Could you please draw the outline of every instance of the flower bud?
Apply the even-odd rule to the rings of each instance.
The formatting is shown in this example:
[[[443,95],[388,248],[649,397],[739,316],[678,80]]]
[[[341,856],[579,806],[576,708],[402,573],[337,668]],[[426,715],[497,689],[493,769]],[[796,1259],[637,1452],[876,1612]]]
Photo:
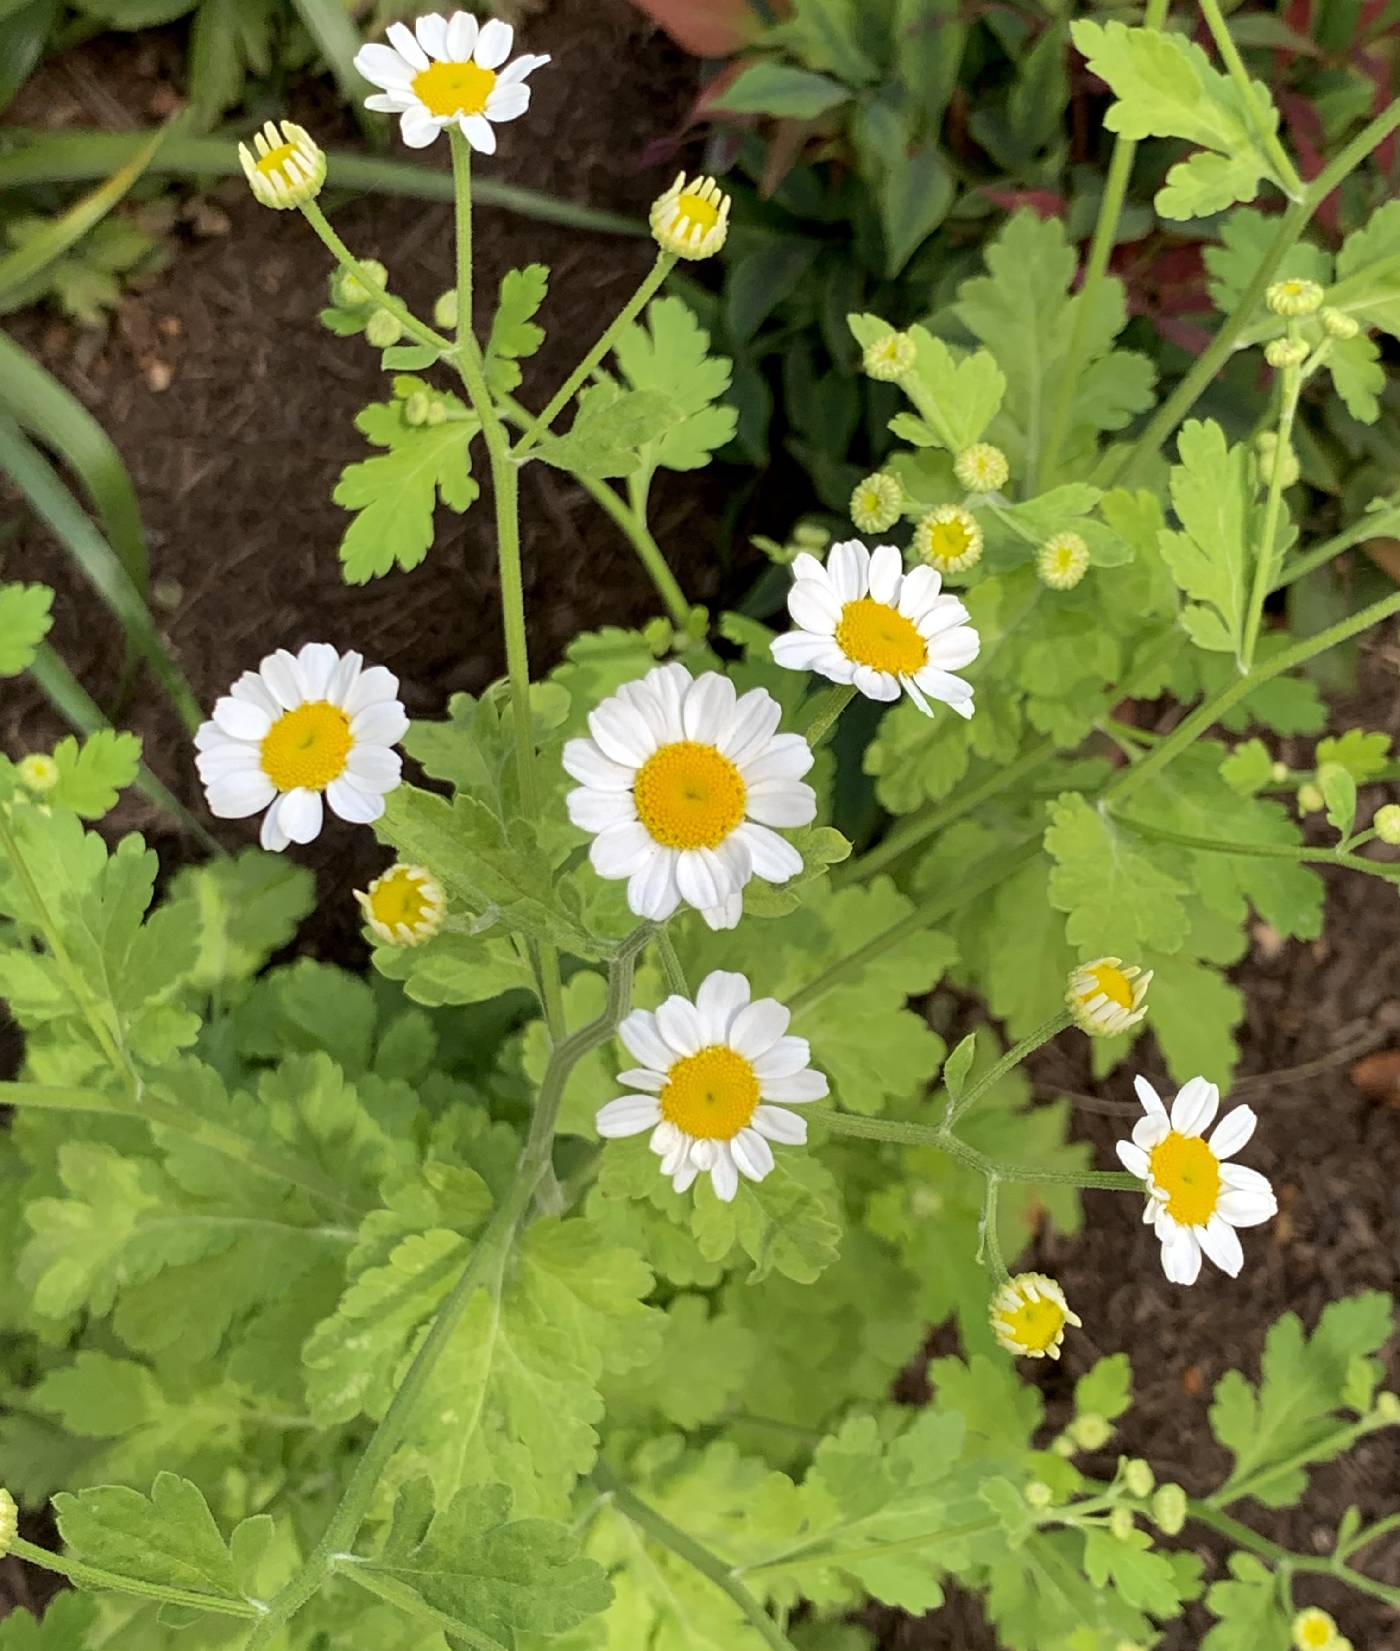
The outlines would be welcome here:
[[[442,887],[426,868],[402,863],[396,863],[370,883],[366,891],[352,891],[366,923],[375,936],[386,945],[415,946],[432,937],[440,927],[446,910],[446,899]]]
[[[432,311],[433,324],[443,331],[454,331],[458,324],[459,311],[457,290],[453,288],[444,292],[435,300]]]
[[[425,422],[430,427],[437,427],[446,422],[448,417],[448,410],[444,400],[432,396],[428,401]]]
[[[279,210],[301,207],[319,195],[328,171],[326,157],[304,128],[289,121],[269,122],[254,136],[252,149],[246,144],[238,144],[238,155],[252,193],[261,204]]]
[[[1300,813],[1307,814],[1321,811],[1325,806],[1325,800],[1321,791],[1317,785],[1311,782],[1306,782],[1298,788],[1297,801]]]
[[[1308,346],[1300,340],[1285,338],[1277,338],[1270,341],[1265,348],[1265,359],[1270,366],[1279,369],[1288,369],[1300,366],[1308,355]]]
[[[339,307],[350,308],[362,307],[375,302],[375,296],[356,273],[340,268],[332,278],[332,298]],[[388,272],[384,263],[374,259],[361,259],[360,270],[381,289],[387,288]]]
[[[1072,531],[1064,531],[1054,535],[1038,548],[1035,559],[1037,573],[1042,583],[1052,589],[1066,591],[1074,588],[1081,582],[1090,565],[1090,554],[1088,546],[1081,535]]]
[[[1135,1528],[1132,1510],[1121,1504],[1113,1507],[1109,1516],[1109,1529],[1114,1538],[1121,1542],[1129,1540]]]
[[[896,381],[913,367],[917,354],[914,342],[907,333],[892,331],[865,348],[862,360],[863,371],[869,376],[880,381]]]
[[[403,330],[399,320],[386,310],[377,310],[369,317],[365,327],[365,337],[372,346],[382,349],[390,347],[397,343],[402,336]]]
[[[1387,1424],[1394,1424],[1400,1422],[1400,1394],[1388,1390],[1384,1390],[1375,1396],[1374,1411],[1379,1420]]]
[[[58,783],[60,776],[59,766],[51,755],[40,753],[31,753],[20,760],[17,766],[17,772],[20,783],[33,794],[42,795],[52,790]]]
[[[1394,846],[1400,846],[1400,804],[1386,804],[1377,811],[1373,822],[1377,835],[1382,842]],[[1395,1400],[1396,1395],[1384,1395]]]
[[[898,480],[887,473],[876,472],[858,483],[851,496],[849,510],[853,524],[861,533],[882,533],[895,524],[901,516],[904,503],[904,491]]]
[[[1158,1486],[1153,1496],[1151,1506],[1151,1517],[1160,1530],[1169,1537],[1180,1533],[1186,1522],[1188,1507],[1186,1493],[1180,1485],[1173,1482],[1168,1482]]]
[[[1283,785],[1288,782],[1290,771],[1288,765],[1281,761],[1277,760],[1271,765],[1270,774],[1272,782],[1276,785]]]
[[[1005,452],[990,443],[978,442],[960,452],[955,459],[954,472],[959,483],[970,492],[983,493],[995,492],[1005,485],[1009,476],[1009,465]]]
[[[667,191],[655,201],[650,211],[650,225],[654,239],[664,252],[691,261],[709,258],[721,250],[726,241],[731,200],[712,177],[699,177],[689,183],[683,171]]]
[[[1292,278],[1276,282],[1269,286],[1265,295],[1266,304],[1273,313],[1281,316],[1296,318],[1315,315],[1322,306],[1324,294],[1321,285],[1309,279]]]
[[[6,1489],[0,1487],[0,1559],[8,1554],[18,1532],[18,1513],[17,1506],[10,1492]]]
[[[1141,1458],[1128,1460],[1124,1465],[1123,1474],[1125,1486],[1133,1496],[1144,1499],[1151,1495],[1155,1484],[1155,1476],[1149,1463]]]
[[[1327,307],[1321,311],[1320,320],[1326,335],[1338,340],[1346,340],[1356,337],[1360,331],[1360,325],[1353,317],[1338,309]]]
[[[937,507],[922,518],[916,527],[912,542],[915,555],[942,574],[968,571],[982,558],[984,544],[983,530],[973,514],[960,506],[948,504]]]
[[[1073,1419],[1069,1424],[1066,1431],[1080,1450],[1092,1451],[1102,1448],[1112,1436],[1113,1428],[1107,1418],[1098,1413],[1087,1412]]]
[[[1255,437],[1256,460],[1261,481],[1267,486],[1271,485],[1279,448],[1278,434],[1273,431],[1264,431]],[[1285,449],[1280,486],[1285,488],[1296,484],[1300,475],[1300,466],[1296,452],[1291,444]]]
[[[1334,1651],[1340,1642],[1337,1624],[1330,1614],[1316,1607],[1310,1607],[1299,1612],[1293,1619],[1291,1631],[1292,1645],[1299,1651]]]
[[[1029,1482],[1024,1488],[1023,1494],[1026,1502],[1031,1508],[1039,1511],[1048,1508],[1053,1502],[1054,1494],[1050,1486],[1041,1481],[1037,1480]]]
[[[405,422],[411,426],[418,427],[427,424],[432,399],[425,391],[414,391],[405,400],[403,406],[403,415]]]

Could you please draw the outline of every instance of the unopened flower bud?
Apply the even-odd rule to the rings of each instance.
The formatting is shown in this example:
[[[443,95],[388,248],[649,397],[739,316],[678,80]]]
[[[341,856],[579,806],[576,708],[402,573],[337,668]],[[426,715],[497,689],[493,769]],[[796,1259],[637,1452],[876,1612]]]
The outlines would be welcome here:
[[[446,422],[448,415],[448,410],[444,401],[436,397],[431,397],[428,402],[425,421],[428,426],[433,427],[439,426]]]
[[[1290,772],[1288,765],[1276,759],[1271,766],[1270,773],[1272,782],[1277,785],[1287,784]]]
[[[1087,1412],[1071,1420],[1066,1431],[1080,1450],[1093,1451],[1102,1448],[1112,1436],[1113,1428],[1107,1418],[1098,1413]]]
[[[1383,843],[1394,846],[1400,846],[1400,804],[1387,804],[1379,809],[1374,818],[1374,825],[1377,835]],[[1395,1399],[1395,1394],[1385,1396]]]
[[[1074,588],[1081,582],[1089,568],[1091,559],[1088,545],[1079,533],[1067,530],[1054,535],[1040,546],[1035,555],[1036,570],[1041,582],[1051,589],[1066,591]]]
[[[1029,1482],[1024,1488],[1023,1494],[1026,1502],[1031,1508],[1038,1510],[1046,1509],[1052,1504],[1054,1495],[1051,1487],[1042,1481],[1037,1480]]]
[[[1377,1395],[1374,1402],[1374,1410],[1377,1417],[1388,1425],[1400,1422],[1400,1394],[1385,1389]]]
[[[1279,369],[1288,369],[1300,366],[1308,355],[1308,346],[1300,340],[1277,338],[1270,341],[1265,347],[1265,359],[1270,366]]]
[[[1009,465],[1005,452],[990,443],[978,442],[960,452],[955,459],[954,472],[959,483],[970,492],[983,493],[995,492],[1005,485],[1009,476]]]
[[[291,121],[276,122],[268,121],[254,137],[252,145],[238,144],[239,158],[251,191],[261,204],[279,210],[301,207],[315,198],[323,186],[327,171],[326,155],[304,129]]]
[[[1360,325],[1353,317],[1335,308],[1329,307],[1322,309],[1320,320],[1327,335],[1338,340],[1346,340],[1356,337],[1360,330]]]
[[[373,347],[382,349],[390,347],[397,343],[402,336],[403,330],[399,321],[395,316],[384,310],[377,310],[368,319],[365,329],[365,337]]]
[[[1265,485],[1271,485],[1279,448],[1278,434],[1272,430],[1260,433],[1255,439],[1255,452],[1260,478]],[[1296,452],[1290,444],[1284,451],[1280,486],[1285,488],[1295,485],[1300,475],[1300,466]]]
[[[1061,1458],[1068,1459],[1072,1458],[1076,1452],[1076,1446],[1075,1442],[1068,1433],[1062,1433],[1053,1440],[1050,1447],[1052,1452]]]
[[[375,295],[357,275],[347,270],[338,270],[332,281],[332,295],[337,305],[347,308],[360,307],[374,302]],[[362,259],[359,267],[369,279],[377,283],[380,291],[387,287],[388,273],[386,266],[378,260]]]
[[[1267,290],[1265,296],[1267,306],[1274,313],[1281,316],[1296,318],[1314,315],[1322,307],[1324,295],[1322,287],[1316,282],[1309,279],[1291,278],[1272,283]]]
[[[18,1509],[13,1497],[7,1489],[0,1488],[0,1557],[7,1555],[18,1533]]]
[[[853,525],[861,533],[882,533],[895,524],[901,516],[904,502],[904,491],[898,480],[887,473],[876,472],[858,483],[851,496],[849,510]]]
[[[432,311],[434,325],[445,331],[454,331],[458,324],[459,311],[457,290],[453,288],[444,292],[435,300]]]
[[[60,776],[59,766],[51,755],[39,753],[31,753],[20,760],[17,766],[18,780],[31,793],[42,795],[52,790],[58,783]]]
[[[1321,791],[1317,785],[1311,782],[1306,782],[1298,788],[1297,801],[1300,813],[1306,814],[1318,812],[1324,808],[1325,800]]]
[[[406,423],[417,428],[427,423],[431,399],[425,391],[415,391],[405,399],[403,407],[403,416]]]
[[[912,368],[916,359],[916,347],[908,333],[892,331],[866,347],[863,354],[862,365],[866,375],[881,381],[896,381]]]
[[[1299,1651],[1335,1651],[1340,1642],[1337,1624],[1330,1614],[1316,1607],[1310,1607],[1299,1612],[1293,1619],[1291,1631],[1292,1645]]]
[[[1109,1517],[1109,1528],[1112,1535],[1121,1543],[1129,1540],[1134,1530],[1134,1518],[1132,1510],[1121,1504],[1112,1508]]]
[[[1155,1476],[1149,1463],[1142,1459],[1129,1459],[1125,1464],[1123,1471],[1125,1486],[1133,1496],[1144,1499],[1151,1495],[1155,1484]]]
[[[1173,1482],[1167,1482],[1157,1487],[1152,1499],[1151,1514],[1153,1521],[1165,1535],[1174,1536],[1180,1533],[1186,1522],[1188,1507],[1186,1493],[1180,1485]]]

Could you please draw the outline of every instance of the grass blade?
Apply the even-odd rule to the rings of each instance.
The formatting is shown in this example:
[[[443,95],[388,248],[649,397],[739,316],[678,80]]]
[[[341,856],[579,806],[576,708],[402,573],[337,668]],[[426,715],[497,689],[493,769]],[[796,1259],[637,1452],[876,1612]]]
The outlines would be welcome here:
[[[294,9],[329,65],[342,95],[352,108],[362,128],[367,128],[364,98],[371,89],[354,67],[353,59],[363,42],[341,0],[292,0]]]
[[[180,668],[165,649],[146,606],[117,555],[47,461],[9,415],[0,413],[0,466],[59,540],[150,664],[191,731],[203,720],[201,710]]]
[[[128,160],[145,138],[145,133],[41,132],[8,127],[0,133],[0,143],[18,145],[0,154],[0,188],[106,177]],[[410,162],[366,156],[346,151],[327,151],[333,185],[350,191],[385,193],[436,201],[453,200],[451,173]],[[648,233],[642,221],[565,201],[525,188],[482,178],[473,182],[473,196],[478,203],[499,207],[525,217],[588,231],[639,237]],[[148,165],[150,173],[185,176],[242,176],[234,135],[226,138],[170,136]]]

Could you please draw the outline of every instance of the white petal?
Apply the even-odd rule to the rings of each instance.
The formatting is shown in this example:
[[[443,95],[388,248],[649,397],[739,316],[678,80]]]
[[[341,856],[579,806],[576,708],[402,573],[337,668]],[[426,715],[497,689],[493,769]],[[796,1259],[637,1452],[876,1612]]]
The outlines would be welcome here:
[[[830,585],[812,580],[798,580],[793,585],[788,598],[788,609],[795,623],[803,629],[821,635],[833,636],[842,617],[842,604]]]
[[[752,1062],[755,1074],[761,1081],[774,1080],[793,1075],[808,1065],[811,1057],[810,1044],[806,1038],[788,1035],[781,1037],[760,1055],[754,1057]]]
[[[354,67],[369,82],[389,90],[409,87],[414,73],[413,67],[390,47],[380,44],[370,44],[362,47],[354,57]]]
[[[736,1014],[750,1002],[751,992],[748,980],[740,973],[716,970],[710,973],[701,984],[696,995],[696,1007],[702,1021],[707,1045],[726,1042],[732,1021]]]
[[[654,1014],[646,1010],[634,1010],[623,1019],[618,1028],[618,1036],[629,1053],[645,1067],[659,1074],[665,1074],[674,1060],[674,1054],[662,1038],[656,1026]]]
[[[749,818],[767,826],[790,828],[810,824],[816,813],[816,796],[811,787],[803,783],[781,780],[765,782],[749,788],[746,804],[746,813]]]
[[[1140,1102],[1147,1112],[1159,1114],[1165,1119],[1166,1110],[1157,1091],[1143,1076],[1137,1076],[1134,1080],[1134,1087]]]
[[[736,892],[724,864],[713,851],[702,848],[678,852],[675,867],[676,881],[682,900],[699,910],[718,906]]]
[[[869,572],[869,594],[874,600],[887,605],[895,604],[899,593],[903,568],[902,553],[895,546],[883,545],[875,548],[870,557]]]
[[[753,874],[768,882],[782,883],[799,873],[803,868],[802,856],[792,845],[765,826],[746,821],[734,834],[734,838],[740,841],[749,853]]]
[[[527,54],[522,55],[504,67],[498,74],[498,85],[504,86],[522,81],[537,70],[551,61],[550,54]]]
[[[1229,1158],[1246,1144],[1254,1133],[1257,1123],[1257,1116],[1247,1104],[1234,1107],[1217,1125],[1210,1136],[1209,1145],[1217,1158],[1223,1160]]]
[[[492,154],[496,152],[497,140],[491,123],[482,115],[462,115],[458,121],[459,127],[471,148],[483,154]]]
[[[262,773],[258,747],[245,743],[231,741],[219,746],[199,751],[195,759],[197,771],[206,784],[232,774]]]
[[[588,720],[590,731],[597,746],[608,759],[622,766],[637,769],[654,753],[659,742],[646,721],[634,706],[615,696],[604,701],[589,714]]]
[[[290,839],[279,823],[279,808],[276,802],[265,813],[260,830],[260,843],[263,849],[272,852],[283,852],[289,845]]]
[[[398,787],[402,777],[402,759],[397,752],[381,745],[365,743],[352,746],[347,759],[347,770],[360,784],[360,788],[385,792]]]
[[[781,720],[781,706],[765,689],[753,689],[741,696],[736,702],[727,727],[721,732],[715,747],[742,769],[768,746]]]
[[[1167,1115],[1163,1112],[1149,1115],[1138,1120],[1132,1129],[1132,1140],[1139,1147],[1148,1152],[1163,1141],[1172,1130]]]
[[[722,1149],[719,1143],[709,1138],[691,1141],[689,1152],[690,1160],[702,1170],[711,1169]]]
[[[355,651],[350,651],[339,656],[326,684],[325,697],[329,702],[343,709],[352,694],[363,669],[363,656]]]
[[[736,893],[717,906],[701,910],[700,915],[709,929],[716,931],[734,929],[738,924],[743,914],[743,898],[741,893]]]
[[[796,1145],[805,1144],[807,1137],[807,1123],[803,1117],[780,1106],[760,1104],[755,1111],[752,1121],[753,1128],[770,1139],[783,1143]]]
[[[402,22],[390,23],[385,31],[388,39],[396,51],[415,69],[420,71],[429,67],[429,59],[419,46],[413,32]]]
[[[630,1091],[639,1091],[645,1093],[659,1094],[664,1087],[666,1080],[664,1074],[652,1070],[646,1067],[635,1067],[619,1072],[617,1079],[618,1085]]]
[[[380,818],[386,809],[382,793],[365,791],[342,777],[328,783],[325,792],[325,800],[335,814],[348,823],[369,824]]]
[[[657,1103],[650,1097],[624,1096],[609,1102],[597,1112],[595,1126],[599,1135],[605,1138],[620,1138],[642,1133],[655,1127],[661,1116]]]
[[[322,700],[327,698],[327,691],[340,660],[340,655],[333,646],[323,643],[307,643],[299,651],[297,657],[297,668],[305,700]]]
[[[1129,1142],[1119,1141],[1115,1147],[1117,1155],[1127,1171],[1141,1180],[1147,1181],[1149,1171],[1149,1155],[1139,1147]]]
[[[673,994],[664,1001],[655,1012],[657,1030],[675,1057],[692,1055],[706,1045],[705,1027],[696,1005],[679,994]]]
[[[1217,1204],[1216,1214],[1233,1227],[1246,1228],[1260,1225],[1274,1218],[1277,1213],[1277,1203],[1271,1189],[1266,1193],[1231,1189],[1227,1187],[1221,1194]]]
[[[682,706],[682,724],[686,739],[714,746],[731,724],[736,707],[737,697],[733,683],[726,677],[714,672],[706,672],[693,682],[686,694]]]
[[[776,1045],[786,1032],[791,1018],[789,1010],[775,999],[761,998],[751,1002],[736,1014],[729,1029],[729,1045],[738,1053],[753,1062]]]
[[[620,764],[607,757],[591,739],[576,738],[567,741],[562,754],[562,766],[571,777],[596,790],[619,792],[632,790],[637,768]]]
[[[448,24],[447,45],[449,58],[453,61],[464,62],[471,58],[476,44],[479,27],[478,19],[471,13],[459,10],[453,14]]]
[[[440,121],[424,108],[416,107],[405,110],[400,123],[402,140],[411,148],[425,148],[435,140],[442,129]]]
[[[210,813],[219,818],[245,818],[260,811],[273,801],[277,794],[272,781],[259,769],[249,769],[226,774],[208,783],[206,795]]]
[[[1264,1175],[1244,1165],[1226,1161],[1221,1164],[1221,1179],[1224,1186],[1233,1190],[1251,1193],[1259,1197],[1273,1199],[1272,1185]]]
[[[511,26],[497,19],[492,19],[481,26],[473,54],[475,62],[483,68],[495,69],[500,67],[510,54],[514,32]]]
[[[353,721],[361,712],[371,705],[386,701],[397,702],[399,690],[399,678],[384,666],[374,666],[359,671],[342,704],[342,708]]]
[[[684,1142],[683,1134],[674,1123],[664,1119],[656,1127],[649,1141],[650,1150],[659,1155],[667,1155]]]
[[[629,878],[648,867],[655,859],[667,851],[660,850],[644,827],[637,821],[608,826],[596,836],[590,847],[590,860],[596,872],[605,879]]]
[[[380,112],[400,115],[408,109],[415,106],[416,101],[410,92],[382,92],[373,94],[365,98],[364,103],[365,108],[374,112]]]
[[[688,1161],[675,1171],[672,1181],[673,1190],[680,1194],[686,1192],[697,1178],[699,1173],[699,1167]]]
[[[820,669],[818,662],[829,657],[832,647],[831,636],[798,629],[774,638],[770,651],[774,663],[786,669],[797,670]]]
[[[932,708],[914,680],[908,677],[900,677],[899,682],[907,693],[910,700],[924,716],[933,716]]]
[[[1199,1136],[1213,1121],[1219,1105],[1219,1089],[1203,1077],[1196,1077],[1186,1083],[1175,1098],[1171,1111],[1171,1122],[1174,1130],[1186,1136]]]
[[[528,110],[531,99],[531,89],[526,85],[515,83],[496,86],[488,96],[484,113],[491,122],[504,123],[518,118]]]
[[[281,649],[261,660],[259,672],[266,687],[281,707],[291,709],[301,704],[303,699],[301,681],[294,657],[286,649]]]
[[[730,1141],[730,1152],[739,1171],[750,1180],[760,1181],[775,1167],[771,1147],[760,1133],[750,1128],[744,1128]]]
[[[933,598],[915,621],[919,633],[927,640],[931,640],[953,629],[968,625],[970,616],[963,603],[953,595],[941,595]]]
[[[813,1069],[808,1069],[790,1076],[760,1083],[760,1092],[763,1100],[792,1104],[803,1104],[822,1099],[829,1094],[829,1084],[825,1075]]]
[[[260,707],[244,699],[225,696],[216,701],[213,712],[213,720],[220,729],[232,738],[247,741],[261,741],[271,729],[273,719]]]
[[[860,541],[850,540],[835,544],[828,554],[826,566],[831,585],[839,602],[843,605],[867,595],[870,554]]]
[[[1164,1273],[1170,1282],[1186,1286],[1193,1284],[1200,1274],[1202,1253],[1193,1230],[1179,1224],[1164,1216],[1157,1221],[1157,1231],[1161,1244],[1161,1256]]]
[[[739,765],[746,788],[751,789],[764,786],[769,781],[799,779],[809,771],[814,761],[814,755],[806,739],[796,733],[782,733],[772,737],[762,751]]]
[[[597,791],[587,787],[581,787],[567,793],[565,800],[569,819],[575,825],[591,833],[601,832],[611,826],[630,822],[636,819],[635,802],[631,792]]]
[[[450,56],[447,45],[447,34],[448,22],[445,17],[435,14],[429,14],[416,19],[415,32],[419,44],[430,57],[440,60],[445,60]]]
[[[244,671],[230,689],[230,697],[245,701],[263,710],[271,721],[280,715],[281,708],[257,672]]]
[[[397,744],[409,730],[409,719],[398,701],[381,701],[367,707],[352,718],[350,728],[352,738],[356,741],[387,747]]]
[[[1217,1212],[1205,1226],[1194,1228],[1197,1241],[1207,1257],[1223,1272],[1233,1278],[1238,1276],[1243,1266],[1243,1250],[1233,1226],[1227,1223]]]
[[[854,682],[858,691],[866,697],[877,702],[891,702],[899,698],[901,688],[897,677],[889,673],[878,671],[869,665],[858,664],[854,672]]]
[[[629,907],[635,915],[655,921],[663,921],[673,914],[680,901],[675,876],[675,855],[672,851],[661,849],[645,864],[637,869],[628,880],[627,895]]]
[[[905,574],[900,590],[899,609],[902,614],[917,622],[939,596],[941,589],[941,576],[937,570],[925,564],[920,564]]]
[[[930,652],[930,665],[949,674],[962,669],[978,657],[980,650],[980,637],[976,630],[966,626],[958,626],[937,634],[931,641]]]
[[[716,1155],[710,1171],[712,1184],[717,1197],[724,1202],[731,1202],[736,1195],[738,1186],[738,1177],[736,1165],[727,1147],[722,1147]]]

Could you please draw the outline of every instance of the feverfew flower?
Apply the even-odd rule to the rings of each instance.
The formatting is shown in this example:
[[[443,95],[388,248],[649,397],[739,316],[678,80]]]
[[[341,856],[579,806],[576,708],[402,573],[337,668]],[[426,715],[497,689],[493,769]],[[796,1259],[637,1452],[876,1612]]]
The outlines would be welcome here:
[[[1290,278],[1273,283],[1267,288],[1265,298],[1267,306],[1273,313],[1281,316],[1295,318],[1313,315],[1321,308],[1324,296],[1323,288],[1314,280],[1299,278]]]
[[[430,938],[440,927],[446,907],[445,893],[437,880],[423,867],[397,862],[371,883],[366,891],[353,891],[369,928],[385,944],[415,946]]]
[[[861,533],[878,533],[886,531],[898,521],[902,513],[904,502],[904,490],[897,478],[884,472],[876,472],[863,479],[853,490],[849,504],[849,513],[853,524]]]
[[[244,672],[196,733],[197,765],[211,812],[220,818],[242,818],[265,810],[261,831],[262,847],[275,851],[316,838],[323,824],[323,799],[342,820],[368,824],[383,815],[385,795],[401,782],[401,758],[391,747],[402,738],[410,723],[398,698],[398,678],[381,665],[365,669],[360,653],[341,654],[329,644],[310,643],[295,656],[283,649],[263,659],[257,672]]]
[[[700,177],[688,183],[683,171],[678,175],[670,188],[652,204],[649,217],[653,237],[665,252],[690,261],[705,259],[718,253],[726,242],[731,200],[712,177]]]
[[[862,365],[865,373],[876,380],[893,382],[898,380],[914,366],[917,355],[916,345],[908,333],[892,331],[868,345],[863,352]]]
[[[1058,590],[1068,590],[1077,586],[1082,580],[1089,567],[1091,558],[1087,544],[1081,535],[1072,531],[1064,531],[1054,535],[1038,548],[1035,559],[1038,576],[1047,587]]]
[[[947,504],[936,508],[919,520],[913,539],[913,549],[918,557],[942,574],[966,571],[975,565],[982,557],[984,541],[983,530],[973,514],[961,506]]]
[[[923,713],[931,715],[930,698],[942,702],[967,719],[974,711],[972,686],[953,673],[976,658],[981,642],[960,599],[940,593],[941,577],[929,566],[904,573],[901,553],[893,546],[879,546],[872,553],[856,540],[834,545],[825,567],[809,554],[798,555],[793,565],[794,582],[788,597],[789,612],[799,628],[773,640],[773,662],[793,670],[814,670],[834,682],[854,685],[866,698],[895,701],[903,690]]]
[[[1009,476],[1009,465],[1005,452],[990,443],[978,442],[960,452],[955,459],[954,472],[959,483],[971,492],[982,493],[995,492],[1005,485]]]
[[[742,974],[715,971],[702,982],[693,1003],[681,995],[670,996],[655,1012],[636,1010],[621,1023],[618,1036],[639,1065],[619,1074],[619,1084],[630,1092],[606,1104],[596,1115],[598,1134],[610,1139],[652,1131],[650,1145],[677,1192],[685,1192],[702,1172],[709,1172],[716,1196],[728,1202],[736,1195],[739,1175],[760,1182],[774,1166],[770,1141],[798,1145],[806,1141],[806,1121],[788,1107],[822,1099],[829,1091],[826,1077],[811,1068],[808,1041],[787,1034],[790,1011],[771,997],[752,1001],[750,984]]]
[[[525,78],[550,61],[549,56],[524,54],[507,65],[515,34],[511,26],[495,18],[482,24],[470,12],[458,11],[450,16],[430,15],[419,18],[411,31],[403,22],[391,23],[386,32],[391,45],[367,44],[357,53],[353,64],[364,78],[384,90],[365,99],[367,109],[400,115],[402,138],[411,148],[427,147],[445,127],[456,125],[471,147],[489,155],[497,149],[494,124],[514,120],[528,110],[531,92]]]
[[[1203,1253],[1232,1278],[1239,1274],[1244,1260],[1236,1229],[1260,1224],[1277,1213],[1277,1203],[1269,1181],[1258,1172],[1227,1161],[1250,1140],[1258,1119],[1248,1106],[1237,1106],[1220,1122],[1207,1141],[1201,1136],[1219,1111],[1219,1089],[1201,1076],[1186,1082],[1174,1101],[1169,1115],[1154,1087],[1138,1076],[1134,1086],[1147,1115],[1134,1126],[1131,1142],[1118,1142],[1117,1154],[1129,1173],[1145,1181],[1149,1198],[1143,1219],[1154,1226],[1160,1243],[1164,1273],[1171,1282],[1188,1285],[1198,1278]]]
[[[1066,1326],[1081,1327],[1082,1321],[1069,1307],[1061,1287],[1054,1279],[1040,1273],[1023,1273],[1015,1276],[998,1290],[992,1299],[989,1314],[991,1327],[998,1344],[1011,1353],[1034,1358],[1059,1358]]]
[[[1333,1651],[1340,1643],[1339,1631],[1335,1620],[1326,1611],[1311,1606],[1299,1612],[1292,1622],[1292,1644],[1299,1651]]]
[[[1067,1006],[1080,1029],[1092,1036],[1112,1036],[1128,1030],[1146,1017],[1145,999],[1153,972],[1143,975],[1139,966],[1124,967],[1119,957],[1104,957],[1077,967],[1070,973],[1066,998]]]
[[[627,902],[637,916],[662,922],[683,902],[699,910],[710,928],[733,928],[741,915],[743,889],[752,877],[781,884],[802,870],[802,856],[773,829],[807,825],[815,818],[816,794],[801,780],[813,763],[812,751],[801,735],[776,732],[782,711],[767,690],[753,689],[739,698],[729,679],[712,671],[693,679],[684,667],[672,662],[621,688],[589,714],[590,737],[567,742],[562,765],[580,784],[566,799],[570,820],[595,836],[589,857],[600,877],[628,880]]]
[[[328,169],[325,155],[303,127],[289,121],[278,123],[268,120],[253,139],[253,148],[240,142],[237,153],[255,199],[266,206],[279,210],[299,207],[319,195]]]

